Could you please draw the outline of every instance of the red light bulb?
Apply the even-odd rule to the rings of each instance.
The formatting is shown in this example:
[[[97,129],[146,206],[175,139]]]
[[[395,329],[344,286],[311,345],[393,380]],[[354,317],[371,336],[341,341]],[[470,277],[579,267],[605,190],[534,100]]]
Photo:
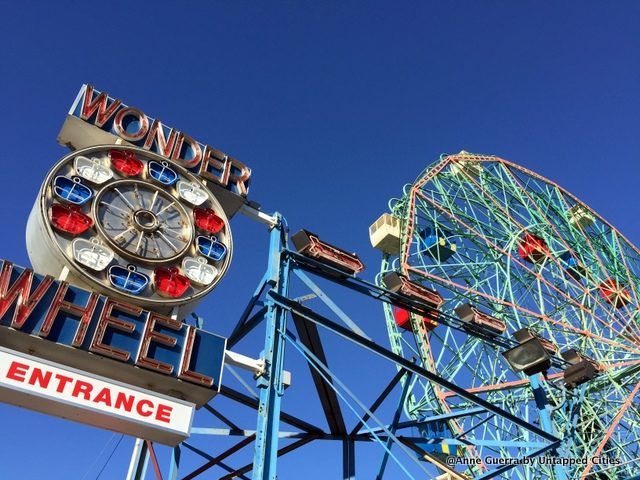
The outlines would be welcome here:
[[[155,269],[154,274],[154,278],[156,290],[161,296],[173,298],[179,298],[186,292],[190,285],[190,282],[188,278],[180,273],[178,268],[175,267],[169,268],[160,267]]]
[[[121,174],[128,177],[138,176],[142,171],[144,167],[143,163],[138,159],[134,153],[126,150],[110,150],[109,157],[114,168],[116,170]]]
[[[194,208],[194,220],[197,227],[202,230],[211,234],[215,234],[221,231],[225,226],[224,222],[213,210],[206,208]]]
[[[50,210],[51,224],[56,230],[73,235],[78,235],[86,231],[93,226],[93,220],[81,211],[80,207],[73,205],[53,204]]]

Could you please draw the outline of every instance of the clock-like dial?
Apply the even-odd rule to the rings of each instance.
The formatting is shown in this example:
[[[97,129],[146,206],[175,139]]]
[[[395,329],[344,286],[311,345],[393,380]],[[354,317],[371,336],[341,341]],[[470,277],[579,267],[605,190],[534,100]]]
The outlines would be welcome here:
[[[136,147],[120,145],[104,145],[75,151],[61,159],[49,173],[43,184],[27,226],[27,243],[30,259],[36,272],[66,279],[70,282],[163,313],[183,316],[191,311],[196,302],[213,289],[228,269],[232,251],[232,241],[228,220],[221,205],[213,193],[198,176],[163,157]]]
[[[99,192],[93,206],[96,226],[110,245],[125,256],[129,256],[153,263],[169,261],[181,256],[190,246],[193,240],[193,229],[189,215],[178,199],[154,185],[135,180],[122,180],[111,184]]]

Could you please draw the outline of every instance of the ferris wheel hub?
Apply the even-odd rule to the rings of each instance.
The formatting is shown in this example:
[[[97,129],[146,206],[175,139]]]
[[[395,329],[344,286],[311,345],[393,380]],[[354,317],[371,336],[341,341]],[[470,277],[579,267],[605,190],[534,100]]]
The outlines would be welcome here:
[[[137,230],[144,232],[154,232],[159,228],[159,224],[157,216],[153,212],[145,209],[141,209],[134,212],[133,216],[133,220],[134,226]]]

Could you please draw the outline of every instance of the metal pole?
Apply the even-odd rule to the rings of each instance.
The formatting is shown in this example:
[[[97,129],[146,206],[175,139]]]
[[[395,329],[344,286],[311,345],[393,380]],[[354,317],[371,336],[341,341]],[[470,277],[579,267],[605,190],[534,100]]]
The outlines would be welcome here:
[[[346,438],[348,439],[343,440],[343,480],[356,480],[355,453],[355,443],[352,439]]]
[[[284,393],[283,378],[284,346],[284,333],[286,329],[286,310],[275,304],[274,300],[268,299],[265,317],[266,332],[264,354],[264,371],[257,377],[257,386],[260,390],[257,429],[252,480],[276,480],[276,471],[281,397]],[[282,257],[281,253],[286,247],[286,232],[281,216],[276,214],[278,222],[271,230],[270,238],[268,278],[275,285],[275,289],[279,294],[287,296],[288,292],[289,270],[289,260]]]
[[[145,478],[149,458],[149,454],[146,441],[137,437],[135,442],[128,471],[127,473],[126,480],[141,480]]]
[[[170,463],[170,468],[169,473],[168,480],[178,480],[179,464],[180,464],[181,450],[180,445],[174,447],[171,454]]]
[[[406,378],[403,378],[404,382],[403,390],[391,425],[389,429],[392,434],[395,435],[397,430],[399,420],[408,395],[411,382],[411,373],[409,373]],[[378,480],[382,479],[385,471],[389,456],[389,453],[393,444],[393,438],[389,437],[386,442],[386,446],[381,464],[376,479]]]
[[[544,381],[541,374],[530,376],[530,383],[533,391],[535,402],[539,412],[539,419],[540,425],[544,431],[556,435],[551,416],[551,409],[545,392],[541,382]],[[562,466],[556,465],[554,469],[556,480],[567,480],[568,478],[565,470]],[[553,454],[557,453],[554,449]]]

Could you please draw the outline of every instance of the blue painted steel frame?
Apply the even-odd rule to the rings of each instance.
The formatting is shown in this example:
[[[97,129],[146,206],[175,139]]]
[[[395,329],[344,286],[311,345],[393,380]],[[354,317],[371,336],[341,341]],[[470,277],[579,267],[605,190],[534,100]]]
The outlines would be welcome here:
[[[181,445],[209,461],[184,479],[194,478],[215,464],[230,473],[220,478],[227,480],[235,478],[246,479],[245,473],[252,472],[251,480],[276,480],[277,457],[317,439],[337,440],[343,443],[343,480],[356,480],[355,445],[357,441],[378,441],[385,451],[378,478],[382,478],[393,443],[402,446],[422,439],[395,435],[396,430],[418,425],[415,421],[400,422],[402,399],[390,424],[372,428],[366,424],[368,420],[405,375],[416,375],[440,385],[477,406],[460,411],[426,418],[419,423],[439,421],[444,419],[488,413],[502,416],[537,436],[541,440],[515,443],[530,448],[528,456],[532,457],[557,448],[560,442],[553,432],[548,414],[546,400],[534,378],[532,382],[540,411],[540,428],[505,411],[376,344],[329,297],[304,271],[311,272],[357,292],[382,301],[393,302],[397,295],[356,277],[328,273],[324,274],[317,261],[305,258],[287,249],[287,233],[285,220],[276,213],[277,224],[270,229],[268,268],[243,313],[229,340],[229,346],[234,345],[263,321],[265,326],[265,344],[261,356],[264,361],[264,369],[257,377],[259,399],[255,405],[253,399],[223,387],[220,394],[256,409],[258,413],[256,431],[242,430],[210,406],[204,407],[230,427],[229,429],[209,428],[192,428],[192,434],[239,436],[246,437],[221,455],[213,456],[185,442]],[[359,346],[393,362],[399,367],[395,376],[369,409],[365,407],[357,425],[347,435],[333,435],[281,411],[281,401],[284,391],[283,379],[285,343],[293,345],[309,364],[324,376],[337,382],[349,395],[353,395],[316,356],[287,330],[287,315],[294,311],[308,321],[323,327]],[[314,312],[288,297],[290,277],[293,272],[346,326],[342,326]],[[252,463],[236,469],[222,462],[224,458],[255,441],[255,450]],[[133,474],[127,480],[140,480],[145,476],[148,453],[142,441],[142,447],[135,450],[132,458]],[[177,480],[182,448],[176,446],[170,454],[169,480]],[[482,473],[476,480],[495,478],[512,467],[506,466]],[[280,432],[280,420],[299,427],[301,432]],[[285,447],[278,449],[278,438],[299,439]],[[420,311],[421,305],[408,305],[410,310]],[[449,444],[465,444],[457,439],[448,439]],[[406,395],[409,382],[405,380],[402,397]],[[338,387],[328,384],[339,394]],[[194,317],[199,324],[202,318]],[[455,322],[454,318],[443,320]]]
[[[281,397],[285,391],[282,379],[284,367],[284,346],[285,342],[283,334],[286,330],[286,318],[287,312],[269,298],[266,303],[267,310],[264,318],[266,327],[265,343],[263,352],[264,370],[257,380],[257,385],[260,390],[260,395],[256,441],[252,479],[257,480],[276,480],[276,470]],[[281,259],[282,252],[286,249],[286,239],[285,224],[277,213],[278,225],[271,230],[270,236],[269,259],[267,275],[267,282],[273,285],[273,290],[284,296],[288,296],[289,270],[289,259]]]

